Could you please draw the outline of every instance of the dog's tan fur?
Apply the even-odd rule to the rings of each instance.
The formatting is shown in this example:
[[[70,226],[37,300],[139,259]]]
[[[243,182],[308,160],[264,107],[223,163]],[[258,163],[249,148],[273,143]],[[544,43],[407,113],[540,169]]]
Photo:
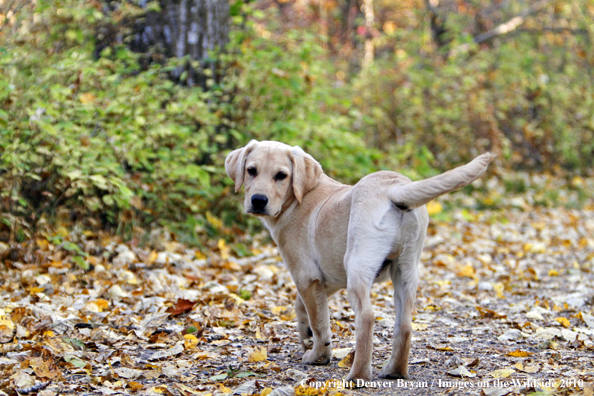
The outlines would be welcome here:
[[[261,217],[279,248],[281,255],[291,274],[298,290],[296,309],[300,339],[306,351],[301,361],[311,364],[328,364],[332,355],[328,297],[340,289],[347,287],[349,300],[355,313],[356,342],[354,363],[346,380],[362,379],[369,380],[372,376],[371,362],[374,315],[370,300],[370,288],[373,283],[391,277],[394,288],[395,319],[392,355],[379,374],[384,378],[400,378],[408,376],[408,360],[412,330],[411,321],[418,280],[418,265],[428,225],[428,216],[425,204],[440,195],[469,184],[484,173],[493,156],[489,153],[480,156],[468,164],[429,179],[414,182],[399,173],[383,171],[366,176],[354,186],[344,185],[325,175],[317,161],[298,147],[292,147],[282,143],[268,141],[258,142],[253,140],[248,145],[229,154],[225,164],[226,172],[235,182],[236,192],[245,184],[245,210]],[[313,347],[309,350],[309,339],[313,334]]]

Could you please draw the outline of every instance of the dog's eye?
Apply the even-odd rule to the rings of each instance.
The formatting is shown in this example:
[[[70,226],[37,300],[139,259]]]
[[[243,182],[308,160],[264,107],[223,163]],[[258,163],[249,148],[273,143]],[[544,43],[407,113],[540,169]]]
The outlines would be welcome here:
[[[256,168],[252,167],[251,167],[247,169],[247,171],[250,176],[254,176],[254,178],[257,174],[257,172]]]
[[[280,181],[284,180],[287,176],[287,174],[283,172],[279,172],[275,175],[274,179],[277,181]]]

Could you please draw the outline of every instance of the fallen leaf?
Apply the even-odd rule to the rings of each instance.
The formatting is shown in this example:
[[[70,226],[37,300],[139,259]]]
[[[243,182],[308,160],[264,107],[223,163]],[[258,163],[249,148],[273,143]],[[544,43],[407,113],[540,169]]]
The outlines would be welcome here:
[[[220,238],[217,244],[218,247],[221,255],[221,257],[223,260],[227,260],[229,257],[229,253],[230,249],[226,244],[225,240]]]
[[[469,265],[467,265],[462,267],[461,267],[457,273],[458,276],[463,277],[475,278],[476,277],[476,273],[475,268]]]
[[[175,305],[168,308],[166,312],[168,312],[170,317],[174,317],[182,314],[188,312],[190,312],[196,304],[196,302],[184,299],[178,299]]]
[[[507,356],[516,357],[526,357],[534,354],[531,352],[525,351],[519,350],[521,349],[517,349],[513,351],[506,354]]]
[[[226,379],[228,376],[228,374],[227,373],[223,373],[218,375],[212,376],[209,379],[212,381],[218,381]]]
[[[127,379],[134,379],[139,377],[144,374],[144,370],[141,370],[124,367],[114,368],[115,373],[119,376],[119,377]]]
[[[477,310],[482,316],[490,318],[505,318],[508,316],[504,314],[499,314],[492,310],[487,308],[479,307],[481,306],[477,306],[475,307]]]
[[[195,348],[197,346],[198,342],[198,338],[191,334],[185,334],[184,337],[184,345],[187,350],[191,350]]]
[[[567,318],[563,317],[559,317],[555,319],[558,322],[563,326],[566,328],[572,327],[570,322]]]
[[[476,376],[476,374],[469,371],[466,367],[462,366],[459,366],[459,367],[453,370],[448,371],[447,373],[453,376],[462,377],[467,377],[471,378]]]
[[[587,324],[589,328],[594,329],[594,316],[583,312],[581,312],[581,319]]]
[[[498,282],[493,285],[493,288],[496,292],[497,298],[505,298],[504,294],[503,293],[504,289],[504,285],[502,282]]]
[[[426,330],[428,327],[428,325],[424,323],[419,323],[413,322],[412,325],[412,329],[415,331],[419,331]]]
[[[259,362],[267,360],[267,351],[265,347],[259,347],[261,348],[256,347],[249,353],[248,357],[250,362]]]
[[[333,349],[333,357],[334,357],[341,360],[342,359],[347,356],[352,349],[353,348],[340,348],[338,349]]]
[[[515,391],[514,387],[498,387],[494,386],[492,387],[486,387],[482,388],[482,394],[486,396],[505,396]]]
[[[15,326],[11,319],[5,316],[0,316],[0,343],[8,343],[13,339],[15,331]]]
[[[73,364],[75,367],[82,368],[86,366],[86,362],[76,356],[72,355],[64,355],[64,360],[69,363]]]
[[[441,351],[453,351],[453,349],[451,347],[446,344],[433,344],[435,345],[430,345],[428,346],[429,348]]]
[[[489,373],[493,378],[506,378],[510,376],[515,373],[515,370],[511,369],[498,369],[500,370],[496,370]]]
[[[338,366],[338,367],[343,368],[349,368],[352,366],[354,359],[355,354],[355,350],[353,348],[343,359],[339,361]]]

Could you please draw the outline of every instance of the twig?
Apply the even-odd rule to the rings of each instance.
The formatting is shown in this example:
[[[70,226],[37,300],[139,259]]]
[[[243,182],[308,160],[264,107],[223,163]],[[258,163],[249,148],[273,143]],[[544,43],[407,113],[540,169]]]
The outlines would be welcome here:
[[[525,22],[527,17],[540,11],[546,7],[549,3],[549,0],[543,0],[526,9],[519,15],[511,19],[484,33],[480,34],[473,39],[474,43],[479,44],[497,37],[514,31]],[[451,50],[447,57],[455,56],[470,49],[470,44],[466,43]]]

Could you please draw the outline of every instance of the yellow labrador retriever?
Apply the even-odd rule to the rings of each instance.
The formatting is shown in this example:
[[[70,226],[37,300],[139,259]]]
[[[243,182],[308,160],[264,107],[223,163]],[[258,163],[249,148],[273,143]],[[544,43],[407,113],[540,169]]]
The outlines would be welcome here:
[[[494,156],[489,153],[481,155],[468,164],[428,179],[414,182],[399,173],[382,171],[368,175],[352,186],[342,184],[324,174],[319,163],[300,148],[277,142],[252,140],[248,145],[229,154],[225,163],[226,172],[235,183],[236,192],[245,184],[245,212],[260,216],[277,245],[297,287],[296,310],[300,340],[306,351],[301,361],[310,364],[328,364],[332,355],[328,297],[340,289],[347,288],[350,303],[355,313],[356,344],[354,361],[347,380],[363,379],[368,381],[372,376],[371,362],[374,314],[370,301],[370,290],[373,283],[391,277],[394,289],[395,320],[391,358],[378,375],[384,378],[407,378],[412,327],[411,322],[418,281],[418,265],[428,225],[428,216],[425,204],[440,195],[467,185],[483,174]],[[313,347],[308,351],[308,341],[313,335]]]

